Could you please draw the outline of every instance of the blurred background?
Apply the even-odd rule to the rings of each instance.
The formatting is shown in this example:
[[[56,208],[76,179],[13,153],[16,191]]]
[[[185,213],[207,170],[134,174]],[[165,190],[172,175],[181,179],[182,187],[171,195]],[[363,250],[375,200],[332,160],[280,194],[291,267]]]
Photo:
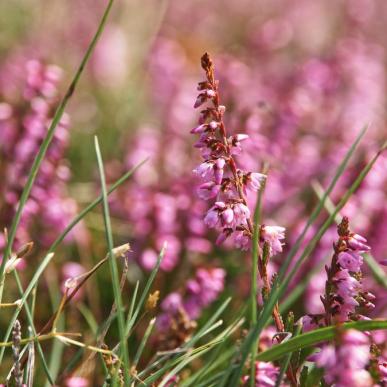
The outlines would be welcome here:
[[[188,132],[196,125],[198,114],[192,107],[197,94],[196,84],[203,79],[199,58],[207,50],[214,60],[229,131],[250,135],[238,160],[246,170],[261,171],[264,161],[270,165],[263,209],[264,224],[286,226],[285,252],[298,236],[318,199],[316,191],[330,182],[336,168],[362,127],[369,125],[367,134],[331,199],[336,202],[386,138],[386,42],[387,2],[374,0],[281,0],[236,0],[190,1],[118,0],[95,52],[67,109],[31,196],[18,233],[16,246],[32,240],[35,244],[34,251],[19,268],[23,282],[27,283],[43,253],[74,216],[99,193],[99,186],[93,136],[99,136],[109,182],[113,182],[129,169],[147,157],[148,161],[110,199],[115,245],[130,242],[133,250],[128,256],[130,283],[145,278],[155,263],[158,252],[165,240],[170,244],[156,286],[163,298],[171,291],[185,292],[185,282],[201,269],[225,269],[223,298],[232,294],[235,308],[245,301],[249,291],[249,256],[227,246],[215,247],[216,234],[206,228],[202,219],[209,205],[197,198],[192,170],[200,161],[199,152],[193,148],[194,138]],[[107,1],[96,0],[25,0],[16,2],[0,2],[0,174],[1,178],[0,221],[2,228],[9,226],[31,162],[60,97],[66,89],[94,33]],[[35,316],[37,326],[43,325],[52,312],[46,305],[58,303],[61,281],[91,268],[106,252],[102,212],[96,208],[60,247],[39,288]],[[342,213],[350,217],[352,229],[367,238],[376,262],[387,258],[387,158],[382,156]],[[336,231],[333,226],[303,267],[295,284],[304,283],[305,289],[292,306],[297,318],[306,313],[318,313],[325,279],[323,267],[329,258]],[[108,271],[106,267],[92,279],[66,316],[66,324],[73,331],[86,331],[90,311],[96,324],[108,316],[112,300]],[[385,316],[387,304],[385,289],[370,276],[365,276],[366,286],[378,296],[374,316]],[[18,298],[15,286],[10,279],[6,286],[8,298]],[[8,313],[1,313],[0,332],[5,329]],[[270,263],[273,272],[280,266],[282,256]],[[127,305],[132,290],[129,286],[123,298]],[[66,349],[64,356],[69,358],[74,350]],[[0,366],[2,377],[9,366]],[[255,202],[254,194],[249,200],[252,209]],[[4,235],[0,236],[0,247],[4,247]],[[210,312],[206,307],[197,317]]]

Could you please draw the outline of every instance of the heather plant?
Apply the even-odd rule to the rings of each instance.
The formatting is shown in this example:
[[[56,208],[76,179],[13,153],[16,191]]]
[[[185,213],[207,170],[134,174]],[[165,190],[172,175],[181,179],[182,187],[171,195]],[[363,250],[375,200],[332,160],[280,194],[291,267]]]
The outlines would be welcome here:
[[[3,178],[0,200],[2,231],[0,235],[0,382],[5,385],[128,386],[382,386],[387,382],[385,242],[385,132],[382,112],[373,124],[355,132],[384,103],[382,48],[371,45],[364,31],[374,9],[371,2],[367,12],[358,1],[343,1],[343,27],[331,48],[323,54],[304,48],[309,41],[295,31],[301,15],[325,4],[301,2],[296,7],[272,2],[263,13],[267,19],[256,31],[252,0],[237,2],[230,0],[220,4],[234,16],[225,15],[228,33],[213,34],[215,50],[207,36],[203,40],[216,55],[203,54],[200,61],[205,78],[198,83],[196,100],[193,90],[199,75],[197,48],[187,49],[187,35],[199,40],[223,19],[213,19],[219,2],[203,5],[161,2],[155,13],[146,6],[139,14],[155,17],[150,41],[140,45],[144,67],[127,57],[124,31],[108,21],[114,1],[109,1],[91,43],[82,37],[74,46],[76,52],[86,52],[62,99],[59,80],[62,71],[48,61],[12,54],[0,77],[0,174]],[[54,32],[49,38],[31,30],[41,41],[40,53],[57,48],[52,43],[59,36],[47,17],[41,26]],[[121,61],[124,56],[135,68],[129,100],[115,93],[124,88],[126,70]],[[80,33],[96,20],[94,14],[83,24],[83,7],[93,9],[92,1],[81,5],[70,24]],[[94,137],[76,130],[95,110],[102,119],[86,123],[99,129]],[[22,70],[17,83],[5,70],[15,61]],[[299,66],[286,66],[289,56],[297,53]],[[122,124],[141,127],[134,133],[117,129]],[[239,34],[244,43],[237,49],[231,42]],[[196,31],[177,38],[175,29]],[[135,22],[135,36],[148,36]],[[66,39],[73,39],[73,28],[67,28]],[[125,7],[118,2],[115,6],[124,15]],[[148,86],[149,90],[134,87],[137,82]],[[64,110],[72,112],[71,126]]]

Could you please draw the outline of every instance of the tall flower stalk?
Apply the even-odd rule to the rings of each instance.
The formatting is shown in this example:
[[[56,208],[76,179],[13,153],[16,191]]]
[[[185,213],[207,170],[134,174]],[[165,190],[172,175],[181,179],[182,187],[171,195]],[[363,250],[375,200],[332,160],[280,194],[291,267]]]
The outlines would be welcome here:
[[[267,176],[261,173],[239,170],[235,157],[242,152],[241,143],[248,139],[248,135],[242,134],[231,135],[227,132],[223,117],[226,109],[220,102],[219,83],[215,78],[213,62],[207,52],[201,57],[201,65],[206,75],[206,80],[198,83],[199,94],[193,108],[197,108],[208,102],[207,107],[200,112],[199,125],[191,130],[191,133],[200,135],[199,140],[195,143],[195,147],[200,149],[203,161],[193,172],[206,180],[198,187],[198,196],[205,200],[214,199],[214,204],[205,215],[204,222],[211,228],[217,228],[221,230],[216,242],[220,244],[232,237],[236,247],[245,250],[251,249],[254,231],[254,225],[246,196],[247,190],[258,191]],[[271,289],[271,284],[267,269],[269,258],[275,254],[282,251],[282,245],[281,241],[284,237],[285,228],[276,226],[255,225],[259,228],[260,239],[256,247],[258,254],[258,270],[263,283],[263,296],[268,295]],[[273,318],[278,332],[284,332],[284,326],[277,304],[273,311]],[[294,381],[294,375],[289,371],[289,378]],[[253,302],[256,302],[257,294],[255,294]],[[252,287],[257,278],[253,278]]]

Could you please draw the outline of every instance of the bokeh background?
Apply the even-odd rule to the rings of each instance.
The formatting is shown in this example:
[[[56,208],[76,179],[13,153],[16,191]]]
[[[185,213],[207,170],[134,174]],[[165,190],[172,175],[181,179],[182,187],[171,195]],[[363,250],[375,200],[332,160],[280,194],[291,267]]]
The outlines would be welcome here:
[[[74,215],[97,195],[99,187],[93,136],[99,136],[109,183],[148,156],[148,162],[110,199],[115,245],[130,242],[133,250],[128,256],[130,284],[147,276],[164,241],[170,243],[156,286],[164,297],[173,290],[184,290],[186,282],[200,268],[225,270],[224,291],[219,299],[232,295],[235,308],[248,298],[249,258],[231,247],[215,247],[216,235],[205,227],[202,219],[209,204],[197,199],[192,169],[201,161],[189,131],[196,124],[197,112],[193,109],[197,82],[201,80],[200,57],[205,51],[210,52],[215,64],[229,130],[234,133],[248,133],[250,138],[238,160],[247,170],[260,171],[265,161],[270,165],[263,210],[264,224],[277,224],[287,228],[285,252],[299,234],[317,199],[318,183],[324,188],[333,176],[336,167],[362,127],[369,125],[367,134],[332,198],[335,203],[386,138],[386,41],[387,3],[378,0],[298,1],[215,0],[211,1],[118,0],[95,52],[70,103],[45,168],[33,193],[17,237],[17,244],[35,241],[34,251],[19,270],[26,284],[42,254]],[[39,139],[38,131],[47,126],[58,99],[63,94],[97,26],[106,2],[97,0],[0,1],[0,174],[1,178],[0,227],[9,227],[17,199]],[[40,286],[35,315],[37,327],[50,317],[50,303],[56,304],[62,279],[88,269],[105,254],[103,217],[99,209],[92,212],[60,247]],[[387,258],[387,158],[382,156],[342,213],[350,217],[352,229],[368,239],[376,262]],[[292,306],[297,318],[307,312],[316,313],[322,308],[319,298],[324,286],[324,263],[328,259],[335,236],[333,226],[304,266],[293,286],[305,281],[310,283]],[[109,313],[112,298],[107,267],[93,279],[67,314],[66,323],[72,330],[87,332],[90,312],[97,323]],[[385,289],[367,275],[364,283],[378,296],[374,316],[385,316],[387,304]],[[15,287],[10,280],[6,291],[10,298],[18,296]],[[6,327],[7,312],[1,313],[0,332]],[[270,264],[273,271],[281,265],[281,254]],[[128,286],[123,299],[128,304],[131,290]],[[200,314],[204,320],[211,309],[206,308]],[[67,348],[63,357],[71,358],[72,350]],[[249,198],[252,207],[256,199]]]

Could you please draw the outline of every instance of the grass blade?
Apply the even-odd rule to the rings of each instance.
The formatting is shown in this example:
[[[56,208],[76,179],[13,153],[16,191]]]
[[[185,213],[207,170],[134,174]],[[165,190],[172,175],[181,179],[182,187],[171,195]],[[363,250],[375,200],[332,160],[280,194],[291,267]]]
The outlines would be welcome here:
[[[117,263],[113,251],[114,246],[111,227],[109,209],[107,198],[107,191],[103,163],[99,145],[97,137],[95,137],[95,147],[100,177],[103,202],[103,211],[106,235],[109,251],[109,264],[113,285],[114,298],[117,309],[119,333],[120,337],[120,345],[123,359],[124,375],[125,384],[129,385],[129,360],[128,347],[125,332],[125,323],[123,309]]]
[[[387,329],[387,320],[370,320],[368,321],[358,321],[345,323],[337,327],[335,326],[325,327],[299,335],[277,345],[275,345],[267,350],[258,354],[256,359],[260,361],[273,361],[279,359],[285,355],[298,350],[309,347],[321,342],[333,339],[335,336],[338,330],[356,329],[362,331],[369,331]]]
[[[9,324],[5,335],[3,341],[7,342],[9,338],[14,324],[21,310],[32,290],[35,286],[46,267],[54,256],[54,254],[49,252],[43,260],[34,274],[28,286],[24,292],[22,292],[22,296],[20,301],[20,305],[15,311],[9,322]],[[4,355],[5,347],[2,347],[0,351],[0,365]]]
[[[152,331],[155,323],[156,322],[156,318],[153,318],[149,323],[149,324],[143,336],[141,341],[134,358],[133,365],[134,369],[136,369],[136,367],[141,356],[145,346]]]

